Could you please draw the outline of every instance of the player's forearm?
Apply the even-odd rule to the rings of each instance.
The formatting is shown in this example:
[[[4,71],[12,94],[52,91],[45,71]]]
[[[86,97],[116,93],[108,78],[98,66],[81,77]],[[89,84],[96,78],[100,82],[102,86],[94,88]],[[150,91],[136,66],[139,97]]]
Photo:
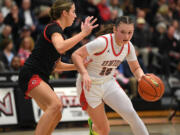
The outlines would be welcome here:
[[[58,64],[54,70],[54,72],[66,71],[77,70],[77,69],[74,64],[69,64],[61,62],[62,63]]]
[[[83,63],[83,58],[79,55],[77,53],[73,53],[72,56],[72,60],[75,65],[77,69],[80,74],[84,74],[88,72],[87,71]]]
[[[133,72],[133,73],[136,79],[139,81],[144,74],[143,70],[139,67],[134,71]]]
[[[87,36],[86,35],[84,32],[81,32],[79,33],[74,36],[70,38],[65,40],[62,47],[64,52],[65,52],[73,47],[83,39]]]

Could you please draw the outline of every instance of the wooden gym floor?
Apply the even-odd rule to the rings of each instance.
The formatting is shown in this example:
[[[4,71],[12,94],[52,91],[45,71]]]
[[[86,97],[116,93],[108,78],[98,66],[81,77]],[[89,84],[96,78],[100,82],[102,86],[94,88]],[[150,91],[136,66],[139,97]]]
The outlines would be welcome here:
[[[139,115],[142,119],[146,125],[150,134],[151,135],[180,135],[180,112],[178,111],[176,116],[170,121],[169,121],[167,116],[172,112],[170,111],[150,111],[146,112],[138,112]],[[110,118],[109,123],[110,121],[111,129],[110,135],[133,135],[129,126],[125,121],[120,118]],[[58,128],[54,131],[52,135],[89,135],[89,131],[88,127],[77,127],[75,128]],[[0,135],[33,135],[33,130],[29,130],[31,129],[24,131],[20,130],[12,131],[14,130],[6,131],[1,131],[1,128],[0,131]],[[116,114],[107,114],[109,118],[110,117],[115,117]]]

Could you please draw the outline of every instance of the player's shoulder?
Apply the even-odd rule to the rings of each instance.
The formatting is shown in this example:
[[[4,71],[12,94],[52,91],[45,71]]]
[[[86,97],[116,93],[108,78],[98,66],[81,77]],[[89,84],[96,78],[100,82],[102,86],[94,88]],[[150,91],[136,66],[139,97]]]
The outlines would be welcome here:
[[[132,49],[134,49],[134,46],[132,42],[130,40],[127,45]]]

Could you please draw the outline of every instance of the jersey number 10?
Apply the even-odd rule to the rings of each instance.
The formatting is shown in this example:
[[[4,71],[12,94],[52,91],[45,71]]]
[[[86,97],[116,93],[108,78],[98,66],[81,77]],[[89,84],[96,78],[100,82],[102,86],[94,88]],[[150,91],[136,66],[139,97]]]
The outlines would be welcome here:
[[[100,73],[98,73],[102,76],[106,76],[110,74],[112,70],[112,68],[103,67]]]

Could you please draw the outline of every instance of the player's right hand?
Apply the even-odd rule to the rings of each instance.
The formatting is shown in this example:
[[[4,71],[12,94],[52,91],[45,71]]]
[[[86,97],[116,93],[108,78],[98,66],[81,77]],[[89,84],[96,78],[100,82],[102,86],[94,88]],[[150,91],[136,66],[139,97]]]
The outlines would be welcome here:
[[[98,27],[99,25],[98,24],[94,25],[94,24],[97,20],[97,18],[93,19],[95,17],[91,16],[87,16],[89,17],[86,17],[85,21],[81,23],[81,30],[86,36],[90,34],[94,28]]]
[[[91,85],[91,79],[89,75],[87,74],[89,73],[86,73],[82,75],[82,80],[86,90],[89,91],[90,91]]]

